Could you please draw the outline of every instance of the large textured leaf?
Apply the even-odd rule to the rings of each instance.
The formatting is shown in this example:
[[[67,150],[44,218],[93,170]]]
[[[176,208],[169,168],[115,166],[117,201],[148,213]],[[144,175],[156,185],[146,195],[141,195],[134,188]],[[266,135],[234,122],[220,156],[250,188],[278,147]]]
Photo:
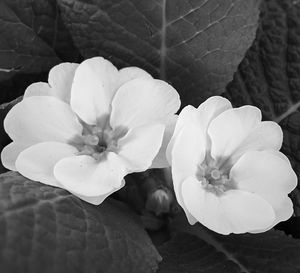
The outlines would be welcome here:
[[[157,263],[160,258],[158,254],[147,235],[140,225],[135,216],[125,207],[116,201],[110,200],[105,201],[101,206],[94,206],[81,201],[64,190],[43,185],[39,183],[30,181],[15,173],[9,172],[0,176],[0,272],[7,273],[96,273],[141,273],[154,272],[157,267]]]
[[[298,273],[300,266],[300,240],[296,240],[289,237],[278,231],[270,231],[265,233],[256,235],[244,234],[246,235],[234,235],[226,236],[206,234],[206,238],[200,238],[190,234],[184,233],[180,233],[174,236],[172,240],[166,243],[158,249],[163,258],[158,273],[251,273]]]
[[[223,92],[226,84],[230,81],[238,65],[254,39],[258,14],[258,0],[122,0],[112,1],[92,0],[88,1],[78,0],[58,0],[62,12],[62,16],[70,30],[75,43],[85,58],[100,55],[110,59],[120,67],[134,65],[144,68],[154,76],[171,82],[179,91],[184,105],[189,103],[197,105],[205,98],[213,94],[219,94]]]
[[[265,119],[277,121],[283,129],[284,135],[284,140],[282,151],[288,156],[292,163],[294,169],[300,178],[300,111],[299,112],[300,101],[300,5],[299,1],[287,0],[265,0],[262,7],[261,20],[257,35],[257,38],[239,67],[233,81],[228,87],[225,95],[237,106],[248,104],[257,105],[262,111]],[[299,192],[295,191],[293,197],[297,215],[300,215],[300,196]]]
[[[0,102],[6,102],[11,100],[22,94],[29,83],[43,79],[45,79],[50,68],[62,60],[67,61],[75,61],[78,57],[78,52],[74,47],[70,36],[62,23],[58,9],[56,5],[56,0],[0,0]]]

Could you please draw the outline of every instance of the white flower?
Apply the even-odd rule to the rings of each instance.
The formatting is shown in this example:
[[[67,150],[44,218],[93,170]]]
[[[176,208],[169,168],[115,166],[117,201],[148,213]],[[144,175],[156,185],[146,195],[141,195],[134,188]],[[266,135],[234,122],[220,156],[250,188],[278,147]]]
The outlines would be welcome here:
[[[64,63],[54,67],[49,74],[49,83],[34,83],[27,88],[23,101],[13,107],[4,120],[4,128],[14,142],[4,148],[1,154],[1,158],[4,166],[9,169],[18,171],[27,178],[47,184],[64,188],[90,203],[99,204],[109,195],[124,185],[123,177],[129,173],[143,171],[151,167],[166,167],[165,150],[177,117],[174,115],[180,106],[179,96],[175,89],[163,81],[154,79],[144,70],[134,67],[125,68],[118,71],[110,62],[100,57],[95,57],[78,64]]]
[[[293,205],[288,195],[297,185],[297,177],[292,169],[289,161],[279,150],[282,144],[283,135],[280,126],[270,121],[261,121],[261,112],[258,108],[251,106],[245,106],[233,109],[228,99],[216,96],[208,99],[197,108],[190,106],[185,107],[180,114],[174,133],[167,150],[168,157],[172,164],[172,173],[175,192],[178,202],[184,210],[191,225],[199,222],[214,231],[222,234],[252,232],[253,233],[266,231],[281,221],[287,220],[293,214]]]

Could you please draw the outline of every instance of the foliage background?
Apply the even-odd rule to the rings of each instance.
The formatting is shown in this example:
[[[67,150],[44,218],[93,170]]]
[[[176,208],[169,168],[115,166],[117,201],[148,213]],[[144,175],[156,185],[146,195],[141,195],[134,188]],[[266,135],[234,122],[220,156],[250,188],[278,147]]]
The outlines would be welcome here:
[[[235,106],[250,104],[262,109],[264,119],[277,121],[285,132],[282,150],[289,158],[299,178],[300,172],[300,0],[262,0],[261,4],[255,0],[171,0],[124,0],[112,1],[90,0],[0,0],[0,104],[0,150],[10,141],[2,126],[4,117],[12,106],[17,103],[29,84],[38,81],[47,81],[47,74],[51,67],[61,62],[79,62],[86,58],[98,55],[106,57],[119,67],[135,65],[145,69],[154,76],[165,80],[174,85],[179,92],[184,105],[191,104],[197,106],[208,97],[216,94],[228,97]],[[30,181],[12,172],[7,172],[1,165],[0,188],[0,272],[156,272],[249,272],[298,272],[300,267],[300,242],[295,238],[300,238],[300,186],[291,194],[296,214],[288,221],[277,226],[275,230],[257,235],[239,235],[221,236],[207,230],[199,225],[193,228],[188,226],[184,217],[172,209],[168,215],[157,216],[145,209],[150,180],[154,188],[162,184],[166,187],[166,178],[157,172],[128,176],[126,188],[98,208],[85,203],[65,191]]]

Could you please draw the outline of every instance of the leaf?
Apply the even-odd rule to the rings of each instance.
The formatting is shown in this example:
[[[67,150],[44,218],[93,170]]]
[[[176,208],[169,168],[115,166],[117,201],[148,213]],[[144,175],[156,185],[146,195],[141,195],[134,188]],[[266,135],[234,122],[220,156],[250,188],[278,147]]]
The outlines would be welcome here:
[[[277,231],[268,231],[268,232],[254,235],[250,234],[225,236],[219,235],[205,234],[205,238],[200,238],[187,233],[181,233],[177,234],[168,242],[161,246],[158,250],[163,258],[158,273],[179,273],[183,272],[188,273],[250,273],[295,273],[299,272],[300,264],[300,241],[287,236],[283,232]]]
[[[295,238],[296,238],[300,239],[300,217],[291,217],[291,218],[284,222],[279,223],[277,226],[278,229],[280,230],[284,230],[286,234],[290,234],[291,235]]]
[[[4,129],[4,121],[5,117],[11,108],[16,104],[22,100],[22,97],[18,97],[18,98],[9,103],[7,103],[0,105],[0,154],[2,150],[2,149],[11,142],[11,140],[9,136],[6,133]],[[0,161],[0,174],[6,171],[7,171],[2,164],[1,159]]]
[[[73,61],[77,60],[79,55],[73,44],[70,36],[63,24],[56,4],[56,0],[18,0],[14,1],[6,0],[0,1],[0,31],[1,35],[0,44],[0,102],[7,102],[19,96],[24,93],[26,87],[32,82],[46,79],[49,69],[63,60],[66,61]]]
[[[160,257],[136,217],[122,204],[113,200],[107,200],[99,206],[94,206],[84,202],[64,190],[28,180],[16,173],[9,172],[0,176],[0,272],[19,273],[59,273],[63,272],[82,273],[105,273],[126,273],[155,272]]]
[[[255,105],[261,109],[265,120],[273,120],[279,122],[283,130],[284,138],[282,152],[288,156],[291,161],[292,165],[300,179],[300,155],[299,151],[300,143],[300,36],[300,2],[289,0],[265,0],[262,6],[261,21],[258,30],[256,40],[246,55],[232,81],[228,86],[227,91],[224,95],[229,98],[235,106],[239,106],[247,104]],[[300,186],[292,195],[295,207],[296,214],[300,216],[300,196],[299,192]]]
[[[180,93],[184,105],[189,104],[198,105],[205,98],[213,94],[219,94],[223,92],[227,83],[232,80],[232,76],[254,38],[258,16],[258,0],[190,0],[186,1],[178,0],[126,0],[110,1],[92,0],[87,2],[82,0],[58,0],[63,18],[72,35],[75,43],[84,57],[86,58],[98,55],[104,56],[120,67],[129,66],[137,66],[145,69],[155,77],[170,81]]]

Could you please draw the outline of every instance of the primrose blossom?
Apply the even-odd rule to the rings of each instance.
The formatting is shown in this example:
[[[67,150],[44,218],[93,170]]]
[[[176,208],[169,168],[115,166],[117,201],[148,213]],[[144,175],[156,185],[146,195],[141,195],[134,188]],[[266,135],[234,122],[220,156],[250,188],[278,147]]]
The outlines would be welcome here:
[[[280,126],[273,121],[262,121],[261,111],[257,108],[249,105],[233,109],[228,99],[216,96],[208,99],[197,108],[190,106],[185,107],[179,115],[173,136],[167,149],[167,155],[172,167],[172,174],[175,192],[178,202],[184,210],[190,224],[199,222],[213,231],[223,234],[249,232],[254,233],[266,231],[281,221],[287,220],[293,214],[293,205],[288,195],[297,186],[297,177],[292,168],[288,159],[279,150],[282,144],[283,136]]]
[[[129,173],[144,171],[151,167],[164,167],[169,166],[165,157],[165,150],[173,131],[176,119],[176,113],[180,106],[179,96],[175,89],[164,81],[154,79],[144,70],[134,67],[130,67],[119,70],[108,61],[101,57],[95,57],[84,61],[80,64],[68,63],[63,63],[52,68],[49,74],[48,83],[40,82],[30,85],[25,92],[24,99],[10,110],[4,121],[4,128],[13,141],[2,150],[1,157],[2,163],[8,169],[17,171],[27,178],[46,184],[63,188],[73,193],[85,201],[95,204],[99,204],[109,195],[123,186],[125,182],[123,178]]]

